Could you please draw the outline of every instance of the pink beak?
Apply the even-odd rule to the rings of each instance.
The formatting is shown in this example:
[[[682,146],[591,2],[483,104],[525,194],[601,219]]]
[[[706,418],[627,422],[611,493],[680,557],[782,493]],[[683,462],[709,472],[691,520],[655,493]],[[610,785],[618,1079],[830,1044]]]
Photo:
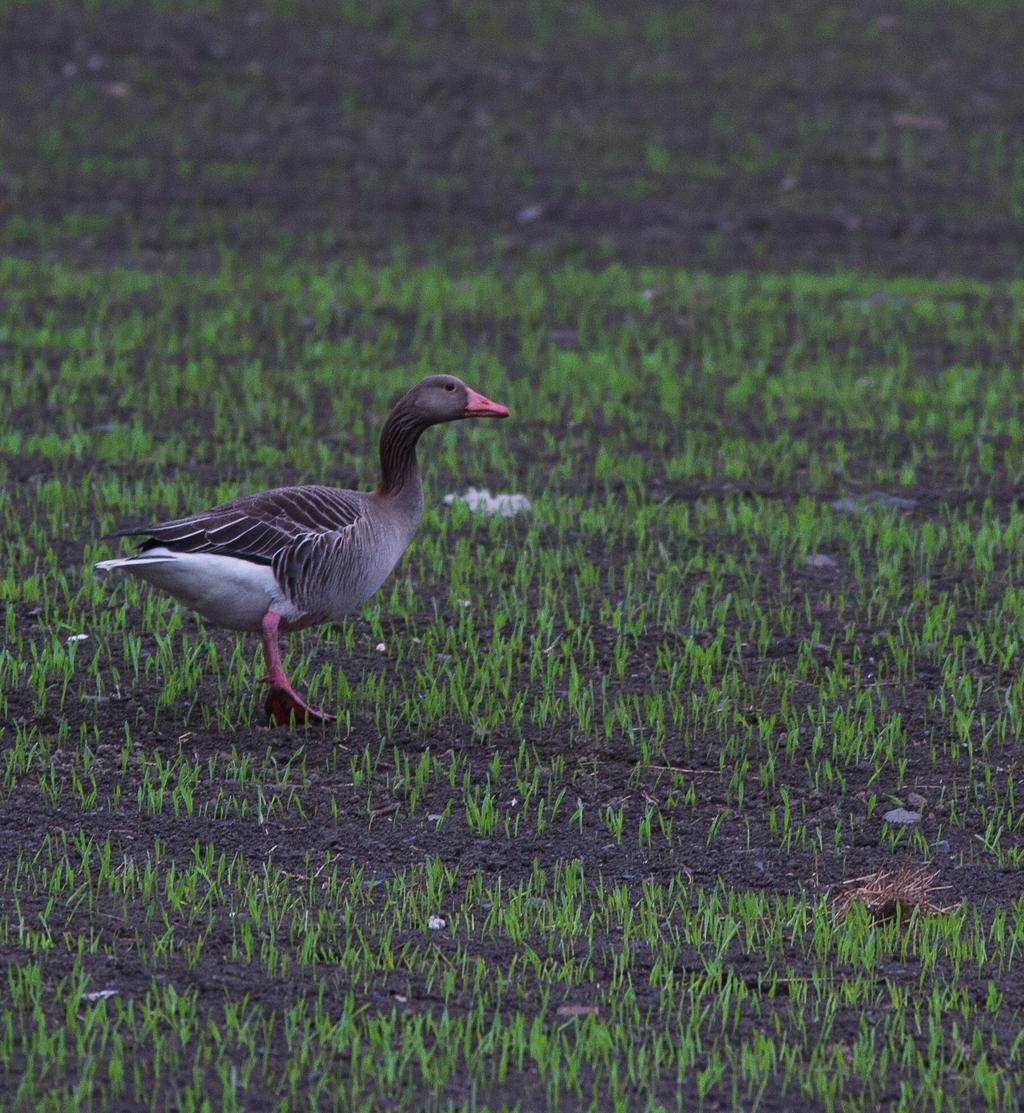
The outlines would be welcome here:
[[[465,412],[465,417],[488,417],[503,418],[508,417],[510,413],[509,409],[505,406],[491,401],[479,393],[467,387],[467,402]]]

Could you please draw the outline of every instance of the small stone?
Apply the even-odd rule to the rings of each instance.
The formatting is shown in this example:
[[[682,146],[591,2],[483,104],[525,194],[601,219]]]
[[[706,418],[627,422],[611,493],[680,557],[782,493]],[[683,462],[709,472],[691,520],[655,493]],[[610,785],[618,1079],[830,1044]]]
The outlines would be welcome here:
[[[917,500],[912,497],[900,496],[881,491],[871,491],[862,499],[846,496],[832,501],[832,509],[842,513],[862,513],[871,507],[881,507],[889,509],[910,510],[917,506]]]
[[[811,568],[821,570],[833,570],[838,568],[838,561],[833,557],[827,554],[821,553],[816,553],[805,557],[804,564]]]
[[[555,347],[568,350],[578,348],[579,344],[579,336],[575,329],[569,328],[555,328],[548,331],[547,338]]]
[[[921,814],[915,811],[911,811],[905,808],[900,807],[892,809],[884,814],[882,818],[884,822],[897,826],[911,826],[920,822],[921,818]]]
[[[82,1000],[88,1002],[95,1002],[105,1000],[119,994],[120,991],[116,989],[102,989],[88,992],[82,993]]]
[[[903,497],[880,491],[871,491],[866,498],[873,504],[890,508],[906,510],[913,509],[917,504],[917,499],[910,497]]]
[[[929,845],[929,850],[933,855],[940,854],[948,854],[950,851],[950,845],[947,839],[940,839]]]
[[[446,926],[446,921],[442,916],[433,915],[429,917],[427,924],[429,930],[436,931],[444,929]]]
[[[903,112],[895,112],[889,117],[894,126],[911,129],[929,131],[942,131],[947,128],[948,122],[945,117],[932,114],[919,114]]]
[[[510,517],[521,512],[529,512],[532,508],[530,501],[523,493],[500,493],[493,495],[486,489],[480,490],[470,487],[464,494],[448,493],[443,500],[446,505],[451,505],[457,502],[465,503],[474,514],[478,512],[488,517],[496,515]]]
[[[543,203],[535,203],[526,206],[519,210],[517,217],[518,221],[522,224],[531,223],[541,218],[547,210],[547,206]]]
[[[923,812],[927,805],[927,801],[924,796],[917,792],[912,792],[907,795],[906,800],[908,807],[919,812]]]

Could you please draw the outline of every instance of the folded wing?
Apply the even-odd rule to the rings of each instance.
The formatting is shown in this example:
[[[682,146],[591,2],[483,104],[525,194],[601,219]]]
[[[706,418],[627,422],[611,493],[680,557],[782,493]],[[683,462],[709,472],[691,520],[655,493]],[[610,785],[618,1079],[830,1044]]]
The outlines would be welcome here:
[[[296,557],[308,554],[314,543],[328,534],[345,533],[365,517],[365,497],[358,492],[318,486],[279,488],[234,499],[201,513],[152,525],[122,529],[109,536],[141,537],[140,553],[159,547],[182,553],[203,553],[228,556],[280,569],[284,579],[292,579]]]

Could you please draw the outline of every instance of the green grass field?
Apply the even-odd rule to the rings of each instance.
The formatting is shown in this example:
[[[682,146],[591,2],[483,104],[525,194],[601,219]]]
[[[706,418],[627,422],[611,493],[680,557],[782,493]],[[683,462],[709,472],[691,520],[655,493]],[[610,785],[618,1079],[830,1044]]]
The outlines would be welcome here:
[[[1019,1110],[1024,1102],[1024,674],[1024,429],[1020,402],[1024,151],[1019,5],[915,0],[881,6],[791,5],[419,0],[145,3],[0,0],[0,1108],[25,1113],[164,1111],[729,1111]],[[92,564],[123,549],[103,535],[283,483],[374,486],[378,431],[399,392],[435,371],[453,372],[513,412],[509,422],[435,427],[420,442],[427,506],[419,536],[382,592],[342,624],[288,636],[285,663],[298,689],[340,718],[325,728],[266,728],[258,641],[216,630],[142,584],[94,573]],[[887,911],[847,897],[866,876],[924,868],[929,883]],[[528,497],[529,512],[489,519],[445,498],[473,487]]]
[[[537,1108],[751,1108],[805,1100],[816,1108],[1016,1108],[1022,1069],[1018,950],[1024,936],[1018,748],[1022,710],[1019,480],[1024,460],[1013,353],[1024,312],[1020,285],[797,275],[720,278],[660,269],[453,274],[405,263],[308,268],[270,260],[254,271],[226,259],[217,274],[92,271],[12,261],[4,263],[3,586],[3,804],[7,825],[0,940],[8,966],[0,1048],[13,1108]],[[115,523],[153,519],[281,481],[375,482],[374,436],[394,392],[432,368],[458,371],[514,411],[502,428],[433,430],[423,448],[429,504],[421,534],[388,589],[343,627],[291,637],[290,666],[314,698],[343,710],[336,728],[273,733],[260,725],[256,642],[210,630],[145,587],[92,575]],[[858,909],[837,922],[829,907],[844,880],[907,858],[932,862],[952,912],[875,924]],[[529,494],[531,514],[489,521],[440,499],[471,484]],[[879,816],[918,793],[921,824],[895,829]]]

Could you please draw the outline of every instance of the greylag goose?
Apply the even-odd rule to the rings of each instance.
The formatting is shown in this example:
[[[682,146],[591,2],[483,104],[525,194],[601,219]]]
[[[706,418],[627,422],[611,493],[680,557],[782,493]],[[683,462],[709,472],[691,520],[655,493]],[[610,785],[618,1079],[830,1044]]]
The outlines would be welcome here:
[[[278,634],[341,619],[378,591],[414,536],[423,512],[423,488],[416,457],[417,439],[431,425],[472,417],[507,418],[509,410],[476,392],[452,375],[434,375],[421,380],[399,399],[385,423],[380,438],[381,481],[374,491],[362,492],[315,485],[284,487],[242,496],[195,515],[148,526],[125,528],[109,536],[143,537],[138,554],[97,562],[97,569],[129,572],[164,590],[217,626],[261,634],[269,687],[265,703],[268,722],[284,725],[291,721],[327,721],[335,717],[309,706],[293,689],[284,671]]]

